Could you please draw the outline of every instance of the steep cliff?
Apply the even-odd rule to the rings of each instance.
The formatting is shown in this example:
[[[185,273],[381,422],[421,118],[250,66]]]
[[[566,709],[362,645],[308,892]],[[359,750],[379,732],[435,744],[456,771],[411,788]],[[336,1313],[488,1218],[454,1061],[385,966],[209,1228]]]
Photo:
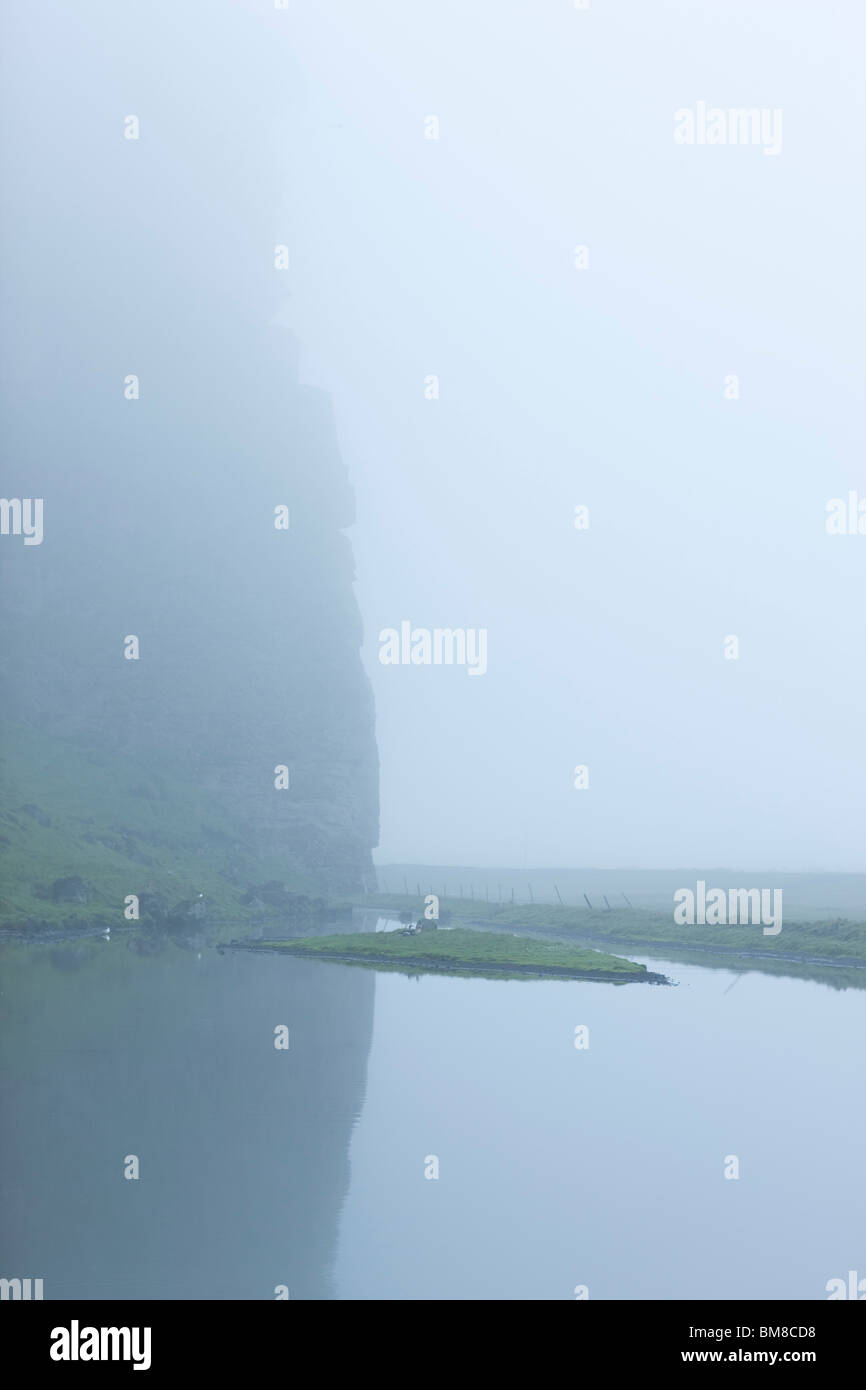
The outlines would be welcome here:
[[[303,383],[290,322],[300,269],[279,248],[303,211],[294,192],[290,156],[304,123],[300,75],[255,17],[231,10],[221,17],[231,65],[203,54],[200,22],[163,3],[138,14],[51,5],[49,22],[21,12],[6,98],[12,116],[0,138],[6,209],[1,223],[0,494],[8,500],[42,499],[42,543],[30,544],[0,519],[0,604],[0,923],[117,914],[125,894],[140,892],[170,905],[204,896],[223,917],[280,892],[269,883],[316,895],[359,886],[378,836],[378,773],[371,692],[360,661],[361,629],[348,536],[355,508],[327,396]],[[277,767],[287,768],[288,786],[276,789]]]
[[[177,317],[134,398],[116,372],[109,384],[73,361],[46,401],[36,372],[3,401],[9,459],[7,496],[43,499],[43,541],[28,545],[23,534],[0,536],[0,641],[3,650],[0,749],[3,759],[0,923],[119,912],[125,893],[147,893],[173,903],[204,894],[223,916],[265,880],[317,894],[357,888],[369,866],[378,828],[377,764],[371,691],[360,661],[361,630],[350,545],[344,530],[354,519],[353,500],[326,395],[299,383],[292,339],[284,330],[235,322],[213,342],[193,317]],[[84,890],[57,888],[68,880],[81,880]]]

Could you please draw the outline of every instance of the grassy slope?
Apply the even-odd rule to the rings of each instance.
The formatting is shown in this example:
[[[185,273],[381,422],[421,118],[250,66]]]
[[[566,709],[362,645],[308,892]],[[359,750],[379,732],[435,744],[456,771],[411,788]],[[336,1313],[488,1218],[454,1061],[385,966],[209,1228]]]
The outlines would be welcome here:
[[[603,973],[616,975],[625,980],[643,978],[647,972],[643,965],[590,949],[524,937],[458,929],[451,931],[427,931],[411,937],[391,932],[352,934],[296,939],[279,943],[268,942],[265,948],[310,955],[337,957],[363,957],[372,961],[405,960],[440,963],[444,967],[504,968],[511,966],[567,970],[575,975]]]
[[[205,894],[209,922],[238,922],[254,915],[238,901],[247,885],[279,878],[294,892],[308,892],[307,884],[288,882],[281,866],[261,859],[213,809],[200,791],[173,778],[169,772],[124,760],[84,755],[24,727],[4,739],[0,761],[0,926],[123,923],[123,901],[127,894],[157,893],[171,907]],[[88,903],[52,901],[51,886],[58,879],[80,877],[91,889]],[[257,919],[270,914],[257,910]]]

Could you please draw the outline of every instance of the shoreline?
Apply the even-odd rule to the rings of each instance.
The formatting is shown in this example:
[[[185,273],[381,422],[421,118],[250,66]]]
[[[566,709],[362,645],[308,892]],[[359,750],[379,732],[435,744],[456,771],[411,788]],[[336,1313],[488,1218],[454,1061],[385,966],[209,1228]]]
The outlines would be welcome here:
[[[648,983],[658,985],[672,985],[667,976],[644,969],[632,971],[583,970],[578,967],[510,963],[462,961],[455,957],[380,955],[369,953],[326,951],[280,943],[232,942],[221,944],[217,949],[221,952],[228,950],[238,950],[256,953],[271,953],[345,964],[360,964],[377,968],[420,969],[427,973],[454,973],[483,977],[487,975],[548,978],[621,984],[634,983]]]
[[[798,955],[783,955],[776,952],[751,950],[740,946],[726,947],[712,944],[706,945],[687,945],[681,942],[663,942],[621,938],[615,944],[632,949],[641,954],[664,959],[673,959],[675,953],[693,952],[772,962],[866,969],[866,960],[854,957],[825,957]],[[529,926],[523,929],[526,935],[538,936],[547,935],[552,939],[565,941],[578,940],[568,929],[551,927],[548,932],[545,928]],[[600,937],[587,936],[578,939],[601,950],[612,944]],[[491,931],[496,929],[490,921],[469,919],[468,923],[474,930]]]

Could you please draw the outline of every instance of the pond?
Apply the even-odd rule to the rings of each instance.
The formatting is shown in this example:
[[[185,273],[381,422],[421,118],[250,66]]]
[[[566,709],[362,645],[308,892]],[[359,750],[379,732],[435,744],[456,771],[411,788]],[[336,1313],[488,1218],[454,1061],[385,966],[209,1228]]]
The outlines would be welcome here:
[[[273,1299],[282,1288],[294,1299],[572,1299],[584,1289],[590,1298],[826,1298],[827,1281],[866,1268],[862,1070],[866,992],[802,980],[635,957],[676,980],[679,987],[618,989],[601,983],[413,977],[297,958],[167,946],[149,954],[135,936],[68,944],[3,946],[3,1276],[43,1278],[45,1298]]]

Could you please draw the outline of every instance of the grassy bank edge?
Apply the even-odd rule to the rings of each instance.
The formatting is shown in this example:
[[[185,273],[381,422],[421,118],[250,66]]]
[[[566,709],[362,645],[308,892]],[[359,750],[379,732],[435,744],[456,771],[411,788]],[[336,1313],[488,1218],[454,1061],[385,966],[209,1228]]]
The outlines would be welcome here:
[[[276,952],[320,959],[421,971],[440,971],[501,976],[597,980],[616,983],[639,982],[663,983],[666,978],[649,971],[644,965],[589,948],[549,942],[508,933],[481,932],[467,927],[439,934],[429,931],[412,938],[392,933],[341,934],[332,936],[231,943],[235,949]]]

